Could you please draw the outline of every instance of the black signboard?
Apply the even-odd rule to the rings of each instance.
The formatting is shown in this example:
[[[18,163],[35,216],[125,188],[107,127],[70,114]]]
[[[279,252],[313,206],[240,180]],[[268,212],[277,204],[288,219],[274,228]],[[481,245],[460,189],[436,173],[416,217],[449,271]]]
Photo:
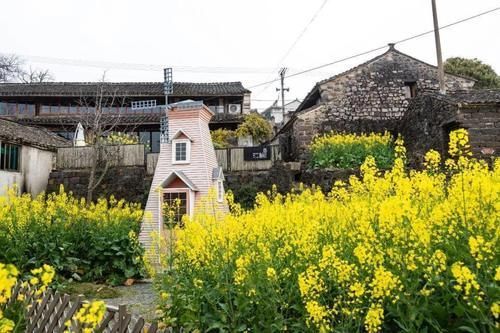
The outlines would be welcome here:
[[[258,147],[245,147],[244,150],[244,160],[247,161],[271,160],[271,147],[269,146],[260,146]]]

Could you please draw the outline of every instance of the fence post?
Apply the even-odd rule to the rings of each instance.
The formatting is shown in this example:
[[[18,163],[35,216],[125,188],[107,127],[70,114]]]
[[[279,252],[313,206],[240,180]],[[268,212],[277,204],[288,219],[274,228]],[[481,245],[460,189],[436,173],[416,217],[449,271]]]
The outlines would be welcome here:
[[[227,162],[227,171],[231,171],[231,155],[232,157],[231,151],[232,149],[228,147],[226,150],[227,158],[226,156]]]

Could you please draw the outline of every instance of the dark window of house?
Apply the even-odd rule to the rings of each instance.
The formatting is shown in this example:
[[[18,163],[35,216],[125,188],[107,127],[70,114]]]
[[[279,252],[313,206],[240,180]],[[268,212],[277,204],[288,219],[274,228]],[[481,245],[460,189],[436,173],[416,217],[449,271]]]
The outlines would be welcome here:
[[[74,132],[64,131],[59,131],[61,132],[57,132],[57,136],[58,135],[64,138],[69,140],[73,140],[75,132],[74,134]]]
[[[417,96],[417,84],[415,81],[411,81],[409,82],[405,82],[405,97],[408,98],[413,98]]]
[[[148,152],[157,153],[160,151],[160,132],[158,131],[143,131],[139,132],[139,142],[145,145]]]
[[[160,152],[160,132],[158,131],[154,131],[152,132],[151,133],[151,152],[156,153]]]
[[[151,133],[148,131],[144,131],[139,133],[139,141],[146,146],[146,150],[149,151],[151,151]]]
[[[0,146],[0,170],[19,171],[20,167],[20,146],[2,142]]]
[[[163,215],[164,223],[168,225],[172,223],[179,224],[182,220],[182,216],[187,214],[187,192],[166,192],[163,196]]]
[[[175,143],[175,161],[186,161],[187,159],[187,143],[185,142],[177,142],[179,143]]]

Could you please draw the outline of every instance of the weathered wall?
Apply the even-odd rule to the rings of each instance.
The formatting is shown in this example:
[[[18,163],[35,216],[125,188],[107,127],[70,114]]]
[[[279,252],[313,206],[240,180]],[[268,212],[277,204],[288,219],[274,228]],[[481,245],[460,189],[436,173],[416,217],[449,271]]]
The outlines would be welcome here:
[[[24,179],[24,191],[30,193],[35,196],[46,190],[49,176],[52,170],[55,157],[55,152],[47,151],[25,146],[22,146],[22,158],[21,167]]]
[[[296,188],[301,183],[309,187],[314,185],[320,187],[325,194],[331,191],[333,184],[338,180],[347,181],[351,175],[359,175],[359,170],[349,169],[333,169],[329,170],[315,169],[300,170],[299,163],[284,163],[276,164],[272,169],[264,171],[248,171],[244,172],[240,171],[226,173],[226,180],[225,187],[233,192],[237,201],[248,208],[253,205],[255,194],[259,192],[267,192],[275,185],[278,192],[283,193],[288,193],[291,189]]]
[[[468,129],[470,142],[473,152],[476,156],[484,156],[484,151],[492,149],[495,156],[500,156],[500,105],[464,106],[459,108],[457,116],[457,120],[464,128]]]
[[[309,147],[314,137],[319,134],[334,131],[338,132],[359,133],[377,132],[381,133],[388,131],[396,135],[398,123],[398,119],[366,119],[360,118],[349,120],[340,118],[336,119],[329,119],[329,110],[332,106],[325,106],[315,110],[297,116],[297,120],[293,123],[292,128],[283,138],[281,142],[284,144],[283,140],[287,140],[290,153],[284,156],[290,156],[290,160],[308,160],[310,156],[310,152]]]
[[[416,86],[417,95],[425,90],[439,90],[437,68],[408,56],[394,49],[389,51],[371,61],[351,70],[319,83],[317,89],[320,97],[318,102],[325,106],[319,108],[314,106],[307,110],[298,113],[295,122],[290,130],[292,139],[288,139],[291,149],[291,154],[295,159],[308,160],[308,147],[314,136],[331,130],[351,132],[382,132],[386,130],[395,132],[398,122],[402,117],[408,106],[411,94],[408,84],[414,82]],[[445,75],[447,90],[470,89],[475,81],[451,75]]]
[[[417,167],[422,165],[424,155],[428,150],[433,149],[439,151],[443,157],[447,155],[449,136],[450,131],[460,128],[468,129],[471,147],[476,157],[485,157],[484,152],[491,148],[496,156],[500,156],[500,105],[489,104],[477,105],[464,105],[451,102],[446,97],[440,97],[435,94],[420,96],[413,100],[400,124],[398,130],[403,135],[408,152],[409,161],[411,165]]]
[[[0,170],[0,196],[4,196],[7,192],[9,188],[11,188],[15,186],[22,186],[23,182],[23,177],[21,173],[19,172],[6,171]]]
[[[409,100],[405,83],[416,82],[417,92],[425,90],[439,90],[438,76],[436,67],[432,66],[394,50],[390,50],[373,61],[343,75],[339,75],[334,79],[320,84],[320,93],[322,102],[328,104],[335,104],[335,106],[329,109],[328,116],[330,122],[340,118],[346,120],[367,119],[400,119],[408,106]],[[445,82],[448,90],[455,90],[471,88],[473,81],[450,75],[445,75]]]
[[[109,169],[100,186],[94,191],[96,198],[100,197],[104,197],[108,198],[112,195],[119,199],[124,199],[131,202],[136,202],[140,203],[144,206],[147,199],[148,193],[152,180],[152,176],[146,176],[146,167],[114,167]],[[61,171],[55,171],[51,173],[48,183],[47,192],[57,192],[62,184],[66,191],[71,191],[76,197],[86,197],[89,173],[87,170],[65,170]]]
[[[5,194],[7,190],[15,185],[18,187],[19,191],[29,193],[33,196],[35,196],[46,190],[49,175],[52,169],[55,153],[50,151],[43,150],[27,146],[21,146],[21,167],[20,172],[6,171],[0,171],[0,196]]]
[[[419,96],[413,100],[398,128],[398,132],[403,136],[407,150],[408,162],[415,167],[421,166],[426,152],[431,149],[439,151],[442,155],[446,154],[448,138],[447,137],[447,130],[456,129],[459,125],[452,122],[453,118],[457,111],[456,106],[449,103],[443,99],[434,98],[430,96]]]

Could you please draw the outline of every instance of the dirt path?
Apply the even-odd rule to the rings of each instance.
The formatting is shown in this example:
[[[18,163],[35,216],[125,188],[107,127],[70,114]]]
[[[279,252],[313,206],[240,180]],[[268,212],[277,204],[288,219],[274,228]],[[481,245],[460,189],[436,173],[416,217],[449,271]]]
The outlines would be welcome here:
[[[131,286],[121,286],[115,287],[120,294],[120,297],[115,298],[103,299],[106,304],[114,306],[126,305],[129,312],[134,315],[142,316],[146,321],[151,322],[155,316],[155,306],[156,296],[153,289],[152,283],[148,282],[137,282]]]

